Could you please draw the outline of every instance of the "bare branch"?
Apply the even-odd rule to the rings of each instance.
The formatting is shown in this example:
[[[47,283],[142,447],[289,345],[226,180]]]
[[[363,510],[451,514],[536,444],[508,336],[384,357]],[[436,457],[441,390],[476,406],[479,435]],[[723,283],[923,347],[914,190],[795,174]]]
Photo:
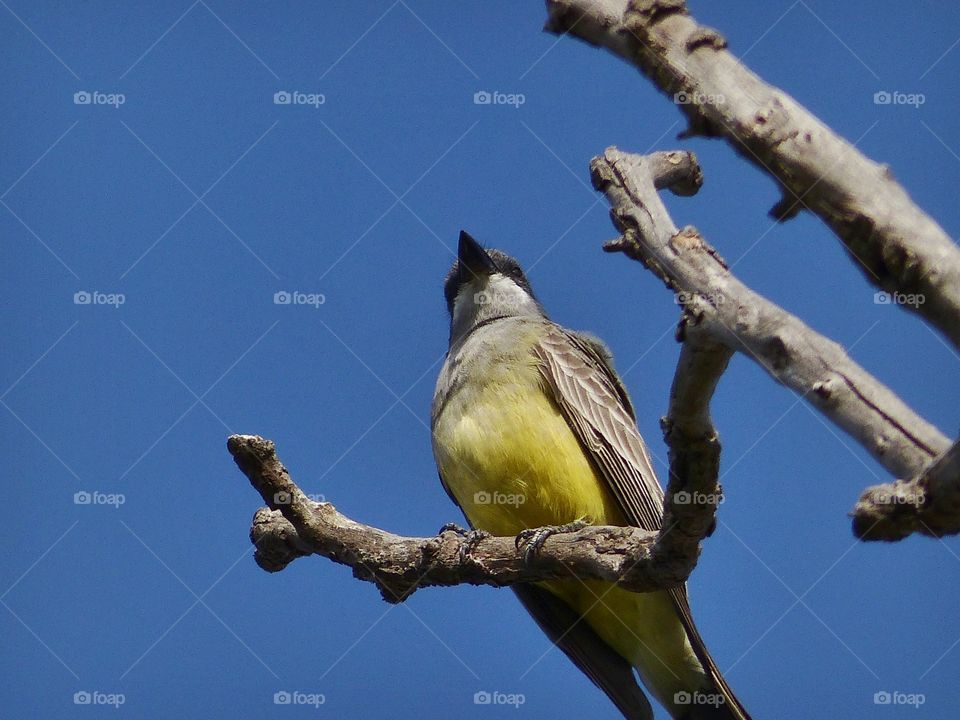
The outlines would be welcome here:
[[[637,67],[660,89],[673,98],[690,122],[688,133],[724,137],[739,154],[771,175],[779,184],[784,197],[771,212],[777,219],[787,219],[805,207],[820,216],[835,232],[868,281],[884,291],[913,296],[918,302],[906,303],[960,347],[960,250],[942,228],[917,206],[894,179],[888,167],[871,161],[783,91],[765,83],[726,49],[726,40],[716,31],[695,22],[682,0],[547,0],[549,32],[568,33],[609,50]]]
[[[957,479],[956,458],[950,454],[931,466],[932,462],[950,447],[946,438],[849,357],[840,346],[815,332],[800,320],[751,290],[734,277],[718,253],[690,226],[678,232],[658,193],[666,176],[688,188],[700,183],[701,174],[693,153],[671,152],[639,157],[611,148],[590,163],[594,186],[605,193],[611,204],[614,224],[623,235],[605,246],[608,250],[621,251],[645,265],[675,291],[685,309],[680,331],[685,343],[671,398],[671,420],[663,423],[668,441],[684,443],[684,436],[700,438],[685,456],[684,462],[717,463],[718,459],[709,439],[716,443],[706,404],[732,350],[746,354],[777,380],[795,391],[854,438],[895,475],[921,475],[905,489],[925,493],[926,502],[909,512],[898,505],[883,504],[886,497],[901,497],[886,486],[866,491],[855,512],[855,532],[866,539],[896,539],[914,531],[936,534],[960,531],[960,483]],[[673,490],[668,494],[666,527],[684,511],[671,501]],[[703,404],[689,406],[684,399],[698,382],[701,387],[691,395]],[[685,183],[678,175],[682,169],[691,176]],[[681,527],[702,530],[686,521]],[[703,489],[707,497],[718,490]],[[701,468],[700,477],[710,476]]]
[[[852,512],[854,533],[865,540],[900,540],[915,532],[936,537],[960,533],[960,441],[914,478],[866,488]]]
[[[435,537],[403,537],[356,522],[338,512],[331,504],[311,502],[296,484],[276,455],[274,443],[258,436],[232,435],[226,443],[237,464],[270,507],[257,510],[250,535],[257,548],[256,560],[263,569],[276,572],[298,557],[316,554],[352,568],[355,577],[374,583],[388,602],[401,602],[421,587],[469,584],[501,587],[523,582],[575,577],[615,582],[626,589],[638,592],[658,590],[682,584],[696,564],[700,536],[686,528],[678,531],[678,526],[690,521],[707,530],[712,522],[702,522],[703,516],[713,517],[714,506],[701,504],[682,509],[674,526],[658,533],[632,527],[590,526],[577,532],[551,535],[528,563],[514,537],[486,537],[474,542],[460,533],[448,530]],[[715,472],[715,463],[707,467]]]
[[[605,193],[612,206],[612,216],[623,237],[606,248],[620,251],[644,264],[674,290],[687,309],[686,332],[708,333],[713,342],[743,353],[761,365],[774,379],[794,390],[864,446],[882,464],[895,474],[906,475],[918,473],[949,446],[949,441],[936,428],[917,415],[892,392],[847,356],[842,347],[812,330],[797,318],[745,286],[731,273],[718,253],[690,226],[678,232],[656,191],[656,176],[669,166],[674,174],[677,167],[688,167],[692,173],[700,174],[693,153],[655,153],[650,156],[631,155],[610,147],[602,157],[594,158],[590,166],[595,187]]]
[[[680,324],[680,339],[684,340],[672,387],[668,415],[660,421],[669,449],[670,477],[665,496],[664,536],[661,542],[671,542],[677,555],[698,557],[700,540],[712,532],[715,525],[715,510],[724,497],[718,482],[719,473],[720,443],[709,413],[709,402],[732,354],[728,348],[711,342],[709,338],[686,335],[686,314]]]

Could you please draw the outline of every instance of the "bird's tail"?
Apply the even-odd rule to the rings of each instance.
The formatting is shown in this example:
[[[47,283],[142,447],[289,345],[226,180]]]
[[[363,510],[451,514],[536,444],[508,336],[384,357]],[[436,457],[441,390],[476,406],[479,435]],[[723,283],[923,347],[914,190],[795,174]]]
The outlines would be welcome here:
[[[680,607],[679,618],[686,632],[689,641],[708,678],[709,686],[700,691],[699,695],[690,694],[689,702],[681,713],[677,715],[678,720],[751,720],[750,716],[729,685],[710,654],[690,614],[685,590],[681,597],[675,597]]]

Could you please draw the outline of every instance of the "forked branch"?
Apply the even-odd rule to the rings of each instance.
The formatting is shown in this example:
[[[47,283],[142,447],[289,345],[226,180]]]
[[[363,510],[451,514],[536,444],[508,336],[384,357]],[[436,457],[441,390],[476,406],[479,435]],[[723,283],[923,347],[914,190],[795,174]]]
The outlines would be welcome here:
[[[612,218],[622,237],[606,245],[606,250],[622,252],[642,263],[673,290],[684,307],[683,339],[697,347],[721,347],[741,353],[758,363],[774,380],[790,388],[856,440],[888,470],[898,476],[921,476],[924,487],[938,487],[938,492],[926,492],[924,510],[914,522],[914,529],[921,529],[920,515],[937,519],[935,534],[960,532],[960,515],[956,508],[960,487],[954,462],[930,465],[951,447],[948,439],[848,356],[841,346],[814,331],[800,320],[744,285],[731,273],[721,257],[692,226],[677,230],[657,191],[664,186],[686,194],[700,183],[702,175],[692,152],[662,152],[640,157],[610,147],[602,157],[594,158],[591,167],[594,186],[605,193],[612,207]],[[868,539],[875,538],[863,520],[878,510],[868,497],[857,508],[857,535]],[[705,373],[704,382],[716,382],[715,373]]]
[[[865,278],[881,290],[923,299],[900,307],[915,311],[960,348],[960,250],[943,229],[913,202],[887,166],[873,162],[783,91],[764,82],[727,49],[727,42],[716,30],[699,24],[688,12],[684,0],[547,0],[547,31],[566,33],[608,50],[637,67],[686,114],[689,124],[687,135],[721,136],[735,151],[775,179],[783,196],[770,213],[783,221],[805,208],[818,215],[834,231]]]

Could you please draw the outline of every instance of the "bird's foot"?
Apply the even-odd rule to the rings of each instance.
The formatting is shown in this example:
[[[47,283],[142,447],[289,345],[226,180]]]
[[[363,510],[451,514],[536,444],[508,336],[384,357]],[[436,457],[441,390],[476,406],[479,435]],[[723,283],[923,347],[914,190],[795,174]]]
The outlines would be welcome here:
[[[470,554],[477,546],[481,542],[492,535],[488,532],[483,530],[473,529],[467,530],[453,523],[446,523],[440,530],[438,535],[448,531],[453,532],[459,535],[463,538],[459,548],[459,560],[462,564],[467,560]]]
[[[437,534],[441,535],[445,532],[453,532],[457,534],[462,536],[466,536],[469,531],[453,522],[450,522],[443,525],[440,529]]]
[[[519,549],[521,545],[525,545],[523,552],[524,561],[529,563],[537,552],[541,549],[547,539],[553,535],[576,532],[586,527],[589,523],[586,518],[579,518],[571,522],[560,525],[554,525],[522,530],[515,538],[515,545]]]

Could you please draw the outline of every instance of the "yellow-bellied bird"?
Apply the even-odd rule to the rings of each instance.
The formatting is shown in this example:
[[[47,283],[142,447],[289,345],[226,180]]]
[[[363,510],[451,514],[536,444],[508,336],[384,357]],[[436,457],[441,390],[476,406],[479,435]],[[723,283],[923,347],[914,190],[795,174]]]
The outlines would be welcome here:
[[[501,536],[517,535],[527,529],[568,524],[581,519],[600,525],[632,525],[655,531],[661,527],[663,495],[637,427],[634,410],[605,346],[596,339],[566,329],[548,320],[517,261],[498,250],[485,250],[464,231],[460,235],[458,258],[447,277],[444,290],[451,319],[448,355],[437,382],[432,411],[433,448],[443,486],[475,529]],[[632,593],[609,583],[574,578],[514,586],[515,593],[550,639],[613,701],[626,718],[652,718],[651,706],[632,672],[635,668],[645,688],[678,720],[749,720],[748,714],[730,689],[704,645],[692,618],[685,587],[647,593]]]

